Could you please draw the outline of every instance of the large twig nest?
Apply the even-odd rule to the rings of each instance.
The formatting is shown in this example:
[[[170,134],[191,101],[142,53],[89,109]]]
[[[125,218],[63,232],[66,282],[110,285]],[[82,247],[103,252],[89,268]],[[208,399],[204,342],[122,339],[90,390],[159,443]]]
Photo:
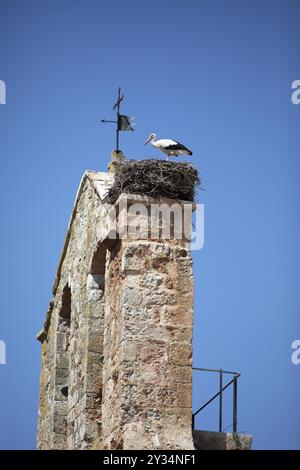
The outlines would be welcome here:
[[[194,201],[196,188],[200,184],[200,180],[197,169],[191,164],[184,162],[185,163],[150,159],[145,160],[129,160],[122,163],[116,172],[113,186],[109,190],[105,198],[105,202],[110,203],[115,203],[121,193],[135,194],[152,197],[164,197],[189,201]]]

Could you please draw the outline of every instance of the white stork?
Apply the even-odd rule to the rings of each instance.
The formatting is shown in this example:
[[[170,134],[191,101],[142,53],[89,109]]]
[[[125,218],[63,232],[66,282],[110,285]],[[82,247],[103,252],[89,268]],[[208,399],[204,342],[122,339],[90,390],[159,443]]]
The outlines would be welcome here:
[[[191,156],[193,152],[186,147],[178,142],[174,140],[168,139],[163,139],[157,140],[156,138],[156,134],[152,133],[151,133],[145,143],[145,146],[150,141],[151,145],[159,149],[164,152],[167,156],[168,161],[170,156],[187,155]]]

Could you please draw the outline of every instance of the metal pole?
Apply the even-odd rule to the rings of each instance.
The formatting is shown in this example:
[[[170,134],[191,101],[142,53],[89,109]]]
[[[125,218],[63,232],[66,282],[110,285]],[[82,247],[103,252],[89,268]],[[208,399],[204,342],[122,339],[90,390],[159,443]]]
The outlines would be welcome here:
[[[193,413],[192,415],[192,430],[196,429],[195,428],[195,417]]]
[[[220,392],[219,390],[213,397],[209,400],[200,408],[194,413],[195,416],[200,412],[213,401],[219,396]],[[223,392],[231,385],[232,385],[235,379],[232,379],[231,381],[222,388],[222,392]],[[223,372],[224,374],[224,371]]]
[[[222,432],[222,402],[223,394],[222,390],[223,386],[223,373],[222,369],[220,369],[219,386],[220,395],[219,396],[219,432]]]
[[[119,148],[119,119],[120,101],[120,96],[121,90],[119,86],[118,90],[117,107],[117,117],[116,134],[116,149],[118,152]]]
[[[233,433],[237,433],[237,377],[234,378],[233,387]]]

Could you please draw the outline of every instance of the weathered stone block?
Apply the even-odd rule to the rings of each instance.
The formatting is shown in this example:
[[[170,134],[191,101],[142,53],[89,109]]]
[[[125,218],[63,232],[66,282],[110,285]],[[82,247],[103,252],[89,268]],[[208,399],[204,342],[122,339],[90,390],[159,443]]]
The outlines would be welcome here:
[[[152,342],[148,341],[148,342],[140,344],[138,347],[138,353],[137,357],[139,362],[143,364],[146,363],[152,364],[155,362],[160,362],[167,359],[166,352],[166,343],[159,341]]]
[[[171,364],[177,364],[183,366],[187,366],[191,367],[192,361],[192,349],[191,344],[187,343],[173,343],[170,345],[169,352],[169,360]]]
[[[66,417],[59,414],[55,414],[54,417],[54,425],[53,429],[55,433],[61,434],[65,435],[67,430],[67,422]]]
[[[178,383],[177,386],[177,403],[179,407],[181,407],[188,408],[190,411],[192,404],[192,395],[191,382],[187,383]]]
[[[69,367],[69,353],[65,352],[63,353],[58,353],[57,356],[57,368],[62,369],[68,369]]]
[[[68,336],[66,333],[60,332],[58,330],[57,335],[57,351],[65,352],[67,348],[68,342]]]
[[[61,369],[57,368],[55,372],[55,380],[56,384],[60,385],[65,384],[68,382],[69,373],[68,369]]]
[[[163,324],[177,326],[192,326],[193,322],[193,309],[187,305],[186,306],[182,305],[179,306],[175,305],[167,305],[162,309],[161,318]]]
[[[179,366],[177,365],[170,368],[169,377],[170,380],[175,382],[176,383],[188,383],[190,388],[190,386],[192,382],[192,372],[189,367],[183,366]]]
[[[209,431],[194,430],[193,435],[195,446],[197,450],[251,450],[252,440],[252,436],[238,433],[235,434],[231,433],[224,433]]]

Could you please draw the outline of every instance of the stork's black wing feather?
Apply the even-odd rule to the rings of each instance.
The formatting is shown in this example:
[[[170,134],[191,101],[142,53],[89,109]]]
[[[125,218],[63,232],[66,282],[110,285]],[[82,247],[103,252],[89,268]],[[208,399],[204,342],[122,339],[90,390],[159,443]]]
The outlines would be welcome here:
[[[177,141],[174,140],[175,143],[176,141],[176,144],[173,144],[166,147],[167,150],[183,150],[187,152],[191,155],[192,155],[192,151],[182,144]]]

